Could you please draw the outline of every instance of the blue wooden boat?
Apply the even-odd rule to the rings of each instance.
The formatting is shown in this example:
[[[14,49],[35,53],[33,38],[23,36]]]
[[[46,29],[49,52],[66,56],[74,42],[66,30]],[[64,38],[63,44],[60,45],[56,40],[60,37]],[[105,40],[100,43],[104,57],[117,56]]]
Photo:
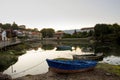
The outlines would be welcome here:
[[[55,49],[60,51],[63,50],[72,50],[72,47],[70,46],[57,46],[57,49]]]
[[[54,60],[46,59],[47,62],[50,70],[57,73],[73,73],[86,71],[93,70],[97,63],[96,61],[92,61],[88,60],[90,61],[86,60]]]

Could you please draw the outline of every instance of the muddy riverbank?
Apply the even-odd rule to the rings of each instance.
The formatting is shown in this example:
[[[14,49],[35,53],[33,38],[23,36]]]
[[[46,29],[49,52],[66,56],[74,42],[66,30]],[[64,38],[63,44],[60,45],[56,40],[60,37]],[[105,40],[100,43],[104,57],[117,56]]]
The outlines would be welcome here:
[[[114,74],[110,73],[100,69],[95,69],[95,70],[87,72],[78,73],[72,74],[57,74],[50,71],[44,74],[34,75],[29,75],[22,77],[14,79],[15,80],[120,80],[120,76],[118,76]]]
[[[95,69],[91,71],[78,73],[70,74],[59,74],[49,71],[47,73],[43,74],[33,75],[29,75],[14,79],[15,80],[120,80],[120,74],[119,70],[120,72],[120,67],[119,65],[115,65],[103,64],[98,64]]]
[[[14,79],[12,79],[9,75],[0,73],[0,80],[120,80],[120,66],[118,65],[101,64],[98,64],[94,70],[85,72],[70,74],[58,74],[53,72],[49,70],[47,73],[34,75],[28,75]]]

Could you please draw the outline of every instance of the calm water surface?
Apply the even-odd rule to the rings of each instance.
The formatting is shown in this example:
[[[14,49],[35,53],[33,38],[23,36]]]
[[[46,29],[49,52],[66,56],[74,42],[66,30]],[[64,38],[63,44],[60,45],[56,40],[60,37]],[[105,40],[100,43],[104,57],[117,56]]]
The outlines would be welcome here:
[[[79,47],[72,47],[75,48],[74,50],[70,51],[71,50],[63,51],[56,51],[56,47],[52,48],[54,49],[49,50],[45,50],[40,47],[36,50],[29,50],[26,52],[27,53],[18,57],[18,61],[16,63],[12,65],[6,70],[3,72],[10,75],[14,78],[20,77],[23,76],[31,74],[30,75],[40,74],[48,72],[48,66],[46,62],[46,59],[62,58],[68,58],[72,59],[72,55],[76,54],[80,55],[87,54],[94,54],[94,52],[92,51],[84,51],[84,49]],[[104,62],[109,63],[109,64],[120,65],[120,58],[119,56],[109,55],[110,56],[105,56],[102,61],[99,62]]]

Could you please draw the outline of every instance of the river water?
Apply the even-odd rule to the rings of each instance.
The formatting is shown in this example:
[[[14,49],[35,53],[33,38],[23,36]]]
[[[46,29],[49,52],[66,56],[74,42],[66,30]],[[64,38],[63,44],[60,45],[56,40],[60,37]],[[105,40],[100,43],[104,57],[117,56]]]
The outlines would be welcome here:
[[[49,45],[43,45],[36,48],[38,49],[35,49],[27,50],[26,53],[18,57],[18,61],[14,64],[9,67],[9,68],[4,71],[4,73],[8,74],[12,76],[12,78],[15,78],[27,75],[31,75],[42,74],[48,72],[48,66],[46,62],[46,59],[62,58],[68,58],[72,59],[73,58],[72,55],[77,54],[77,55],[90,54],[94,54],[95,52],[95,50],[91,48],[91,47],[87,45],[88,46],[82,45],[84,44],[77,46],[79,45],[76,45],[72,46],[73,50],[72,51],[70,50],[60,51],[56,51],[56,46],[52,46],[51,44]],[[102,61],[98,61],[101,62],[103,62],[115,65],[120,65],[120,57],[119,55],[115,56],[117,55],[115,54],[116,55],[112,54],[113,52],[109,54],[108,56],[108,53],[109,49],[107,48],[104,50],[103,48],[103,52],[107,54],[107,55],[105,55]],[[50,46],[52,47],[47,47]],[[108,49],[107,51],[105,50]]]

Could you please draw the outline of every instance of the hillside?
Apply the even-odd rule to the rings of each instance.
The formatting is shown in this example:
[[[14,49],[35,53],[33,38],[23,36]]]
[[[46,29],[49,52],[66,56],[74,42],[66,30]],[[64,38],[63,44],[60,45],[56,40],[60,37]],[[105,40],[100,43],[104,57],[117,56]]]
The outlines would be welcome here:
[[[73,34],[75,30],[78,32],[81,30],[79,29],[72,29],[70,30],[63,30],[64,32],[69,34]]]

